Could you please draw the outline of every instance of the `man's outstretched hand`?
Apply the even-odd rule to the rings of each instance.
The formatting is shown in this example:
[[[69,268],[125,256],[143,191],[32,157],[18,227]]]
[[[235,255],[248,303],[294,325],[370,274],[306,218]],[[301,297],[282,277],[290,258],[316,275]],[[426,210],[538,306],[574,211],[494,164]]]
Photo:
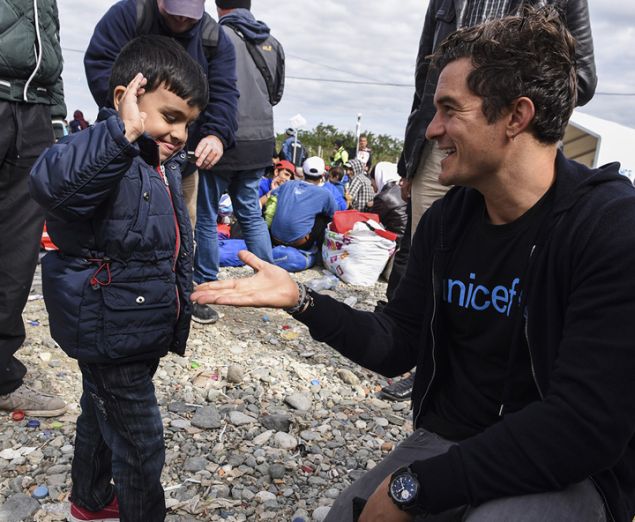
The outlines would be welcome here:
[[[241,279],[233,279],[203,283],[197,286],[191,297],[192,301],[202,304],[215,304],[241,306],[281,308],[288,308],[297,304],[299,294],[297,285],[284,269],[264,261],[246,250],[241,250],[238,255],[243,262],[255,270],[255,275]]]

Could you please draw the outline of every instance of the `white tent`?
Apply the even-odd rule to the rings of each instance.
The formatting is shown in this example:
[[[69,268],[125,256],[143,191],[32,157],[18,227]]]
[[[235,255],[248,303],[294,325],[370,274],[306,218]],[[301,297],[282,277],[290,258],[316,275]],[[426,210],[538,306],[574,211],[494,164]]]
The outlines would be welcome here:
[[[635,177],[635,129],[577,111],[574,112],[567,127],[563,141],[563,149],[566,156],[590,167],[595,167],[616,161],[621,162],[621,173],[627,176],[633,181]]]

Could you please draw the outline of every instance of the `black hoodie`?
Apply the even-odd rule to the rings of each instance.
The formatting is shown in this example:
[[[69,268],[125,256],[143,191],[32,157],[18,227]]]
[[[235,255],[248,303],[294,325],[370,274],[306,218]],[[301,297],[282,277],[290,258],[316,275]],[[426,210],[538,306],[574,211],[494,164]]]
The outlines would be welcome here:
[[[568,160],[559,152],[556,162],[556,179],[553,206],[538,235],[529,260],[522,330],[528,344],[535,384],[541,399],[513,413],[501,415],[500,420],[479,434],[452,447],[447,453],[415,464],[422,486],[425,507],[432,513],[467,504],[475,506],[492,499],[559,490],[590,477],[604,499],[610,521],[630,522],[635,514],[635,189],[618,171],[618,163],[592,170]],[[441,349],[443,332],[438,326],[441,296],[440,290],[445,260],[482,197],[476,190],[456,187],[431,207],[421,220],[415,236],[406,273],[393,299],[381,313],[357,311],[326,296],[314,294],[314,305],[298,317],[317,340],[327,342],[345,356],[367,368],[391,377],[417,367],[413,396],[414,424],[427,408],[432,387],[440,384],[447,369]],[[507,383],[508,396],[513,398],[513,382]]]

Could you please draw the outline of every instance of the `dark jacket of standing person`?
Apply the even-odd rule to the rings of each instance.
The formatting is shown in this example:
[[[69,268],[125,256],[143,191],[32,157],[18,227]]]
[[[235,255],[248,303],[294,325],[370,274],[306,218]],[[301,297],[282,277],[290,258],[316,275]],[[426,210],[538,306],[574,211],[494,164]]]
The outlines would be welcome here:
[[[431,0],[426,13],[424,25],[419,44],[415,74],[415,92],[411,110],[406,127],[403,151],[399,161],[399,172],[402,177],[413,178],[417,170],[425,141],[425,132],[435,113],[433,99],[439,72],[430,67],[428,56],[453,32],[457,29],[457,21],[465,6],[474,0]],[[581,106],[590,101],[594,94],[597,82],[593,45],[587,0],[561,0],[560,4],[564,5],[565,17],[568,29],[576,39],[576,53],[578,92],[577,105]],[[510,0],[506,13],[515,13],[523,4],[538,4],[545,0]],[[559,3],[554,0],[550,0],[545,3]]]
[[[273,107],[281,97],[284,89],[284,80],[285,62],[282,46],[270,33],[269,27],[263,21],[258,21],[248,9],[238,8],[221,17],[219,21],[223,31],[232,42],[236,52],[236,73],[238,80],[237,84],[240,95],[238,106],[238,127],[235,147],[225,153],[216,166],[220,170],[248,170],[265,167],[271,165],[271,151],[275,146],[275,136],[273,126]],[[250,53],[258,52],[263,59],[275,89],[274,96],[275,100],[271,100],[266,81]],[[252,51],[247,48],[253,44]]]
[[[181,34],[175,35],[168,29],[159,12],[155,0],[144,0],[151,2],[152,23],[147,34],[153,34],[171,37],[178,41],[195,60],[200,64],[207,76],[209,85],[209,105],[190,130],[188,142],[192,151],[203,136],[212,135],[218,137],[226,150],[234,144],[237,125],[237,116],[238,94],[235,71],[236,64],[233,46],[223,32],[219,31],[218,43],[212,59],[208,60],[202,45],[202,32],[204,21],[209,15],[205,14],[192,28]],[[121,0],[112,6],[97,24],[85,55],[84,64],[89,87],[98,107],[111,106],[109,83],[110,74],[115,58],[124,45],[137,36],[137,4],[138,0]]]
[[[40,0],[36,1],[37,13],[33,8],[35,3],[31,0],[1,0],[0,5],[0,100],[19,102],[36,103],[50,106],[50,110],[57,138],[63,136],[63,126],[67,111],[64,101],[63,81],[61,77],[63,62],[59,39],[58,9],[55,0]]]

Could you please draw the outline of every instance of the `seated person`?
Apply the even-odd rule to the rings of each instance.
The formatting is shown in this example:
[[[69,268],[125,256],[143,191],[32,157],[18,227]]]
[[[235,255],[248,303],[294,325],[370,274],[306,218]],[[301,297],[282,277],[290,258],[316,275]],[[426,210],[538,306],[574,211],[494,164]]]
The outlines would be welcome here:
[[[267,177],[263,177],[260,182],[259,187],[259,195],[261,208],[265,205],[270,196],[272,191],[286,182],[295,178],[295,168],[293,164],[286,160],[282,160],[275,163],[273,178]]]
[[[350,180],[348,190],[350,197],[350,208],[365,212],[369,211],[373,205],[373,199],[375,194],[370,180],[365,174],[362,162],[357,159],[352,159],[344,165]]]
[[[320,186],[325,169],[324,161],[320,157],[314,156],[307,159],[303,164],[304,181],[296,180],[287,182],[273,191],[265,209],[265,215],[271,218],[271,233],[273,245],[290,246],[304,250],[309,250],[315,245],[321,244],[326,226],[332,217],[337,208],[334,198],[328,190]],[[271,216],[272,206],[275,213]]]
[[[377,192],[374,198],[372,207],[374,212],[379,215],[381,224],[388,230],[398,234],[398,243],[404,233],[407,222],[407,203],[401,198],[401,188],[399,184],[400,177],[397,170],[397,164],[388,162],[379,162],[373,168],[371,172],[372,182],[376,188]]]
[[[348,203],[345,196],[345,190],[343,180],[346,171],[340,166],[331,168],[328,172],[328,181],[322,186],[332,194],[337,206],[337,210],[346,210],[348,207]]]

